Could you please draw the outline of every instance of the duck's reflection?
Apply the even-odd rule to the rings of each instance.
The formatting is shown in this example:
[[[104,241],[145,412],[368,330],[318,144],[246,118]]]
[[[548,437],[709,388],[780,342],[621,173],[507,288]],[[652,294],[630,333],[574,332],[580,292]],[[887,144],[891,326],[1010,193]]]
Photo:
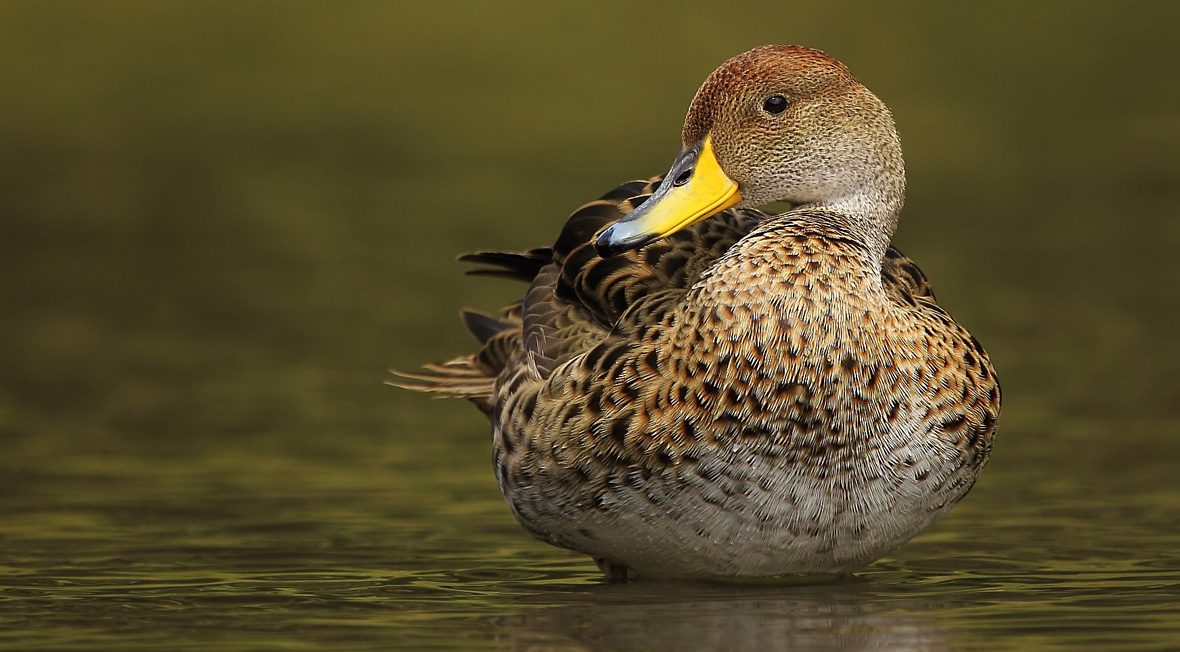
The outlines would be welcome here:
[[[542,595],[521,601],[519,614],[494,619],[495,637],[506,649],[529,650],[753,650],[828,649],[942,650],[951,647],[945,632],[913,614],[922,612],[921,605],[899,604],[896,596],[884,600],[861,582],[854,580],[834,585],[806,586],[751,587],[663,584],[601,585],[578,593],[563,595],[563,604],[551,606],[541,604]]]

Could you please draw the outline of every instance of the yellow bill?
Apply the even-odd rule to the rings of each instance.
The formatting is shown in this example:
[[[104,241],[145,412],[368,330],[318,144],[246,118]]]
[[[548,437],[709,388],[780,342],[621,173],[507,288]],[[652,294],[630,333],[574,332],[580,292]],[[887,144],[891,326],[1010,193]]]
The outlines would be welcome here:
[[[595,243],[598,254],[605,256],[635,249],[676,232],[696,222],[714,215],[740,202],[742,197],[737,184],[725,174],[717,160],[710,137],[706,137],[703,141],[681,151],[668,174],[652,196],[632,212],[620,219],[601,233]]]

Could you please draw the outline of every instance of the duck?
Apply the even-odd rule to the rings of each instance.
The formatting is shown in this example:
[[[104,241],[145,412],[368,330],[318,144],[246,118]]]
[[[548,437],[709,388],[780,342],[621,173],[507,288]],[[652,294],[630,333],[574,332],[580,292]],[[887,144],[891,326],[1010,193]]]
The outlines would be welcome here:
[[[682,147],[665,174],[621,185],[572,213],[552,245],[517,252],[487,251],[463,255],[472,273],[526,282],[523,298],[494,315],[466,309],[462,320],[481,345],[474,352],[399,375],[393,385],[472,402],[491,421],[494,470],[500,491],[519,523],[540,541],[589,555],[610,582],[646,578],[720,580],[845,576],[890,553],[947,513],[972,488],[991,455],[1001,403],[1001,386],[981,343],[939,306],[926,275],[890,243],[904,202],[906,179],[900,140],[890,110],[840,62],[822,51],[798,45],[768,45],[734,56],[708,75],[690,103],[682,131]],[[790,207],[781,213],[758,210],[776,201]]]

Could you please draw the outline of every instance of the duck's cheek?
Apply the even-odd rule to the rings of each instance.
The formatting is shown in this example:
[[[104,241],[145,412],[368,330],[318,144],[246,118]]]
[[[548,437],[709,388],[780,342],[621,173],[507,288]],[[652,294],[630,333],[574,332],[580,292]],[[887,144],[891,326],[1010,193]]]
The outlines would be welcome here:
[[[743,199],[739,206],[753,208],[781,199],[781,176],[786,169],[786,160],[780,151],[762,145],[762,139],[748,137],[739,140],[725,141],[719,139],[717,146],[717,156],[725,173],[736,182]]]

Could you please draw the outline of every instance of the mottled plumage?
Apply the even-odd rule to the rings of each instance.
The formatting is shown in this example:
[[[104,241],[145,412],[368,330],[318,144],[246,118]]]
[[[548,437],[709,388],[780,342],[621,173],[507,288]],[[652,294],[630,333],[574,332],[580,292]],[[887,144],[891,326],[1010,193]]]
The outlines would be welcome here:
[[[895,224],[905,178],[868,183],[901,170],[900,153],[855,131],[865,122],[893,125],[842,66],[814,49],[774,46],[736,57],[709,78],[686,119],[685,156],[697,156],[691,145],[717,141],[717,163],[741,194],[793,201],[799,206],[779,216],[741,207],[710,215],[659,240],[604,258],[599,253],[618,219],[632,220],[660,180],[627,183],[575,212],[552,247],[519,253],[489,252],[462,257],[483,267],[473,271],[528,281],[525,297],[496,317],[467,313],[464,321],[483,344],[479,352],[404,375],[403,386],[472,400],[492,420],[496,472],[501,490],[519,521],[540,539],[594,556],[608,576],[740,577],[847,573],[903,543],[965,496],[989,456],[1000,403],[999,387],[985,350],[937,304],[922,272],[906,257],[886,245]],[[743,107],[757,107],[768,92],[791,94],[792,111],[819,95],[829,104],[864,102],[846,124],[851,136],[826,129],[799,136],[801,145],[784,145],[771,115],[760,128],[743,129]],[[758,172],[759,160],[729,161],[720,152],[773,149],[779,144],[781,172]],[[846,149],[863,147],[885,152],[879,162],[857,149],[849,173],[843,186],[829,179]],[[828,158],[817,176],[791,165],[802,157]],[[811,188],[852,188],[827,198]],[[808,129],[807,111],[791,130]],[[731,173],[745,167],[755,176]]]

